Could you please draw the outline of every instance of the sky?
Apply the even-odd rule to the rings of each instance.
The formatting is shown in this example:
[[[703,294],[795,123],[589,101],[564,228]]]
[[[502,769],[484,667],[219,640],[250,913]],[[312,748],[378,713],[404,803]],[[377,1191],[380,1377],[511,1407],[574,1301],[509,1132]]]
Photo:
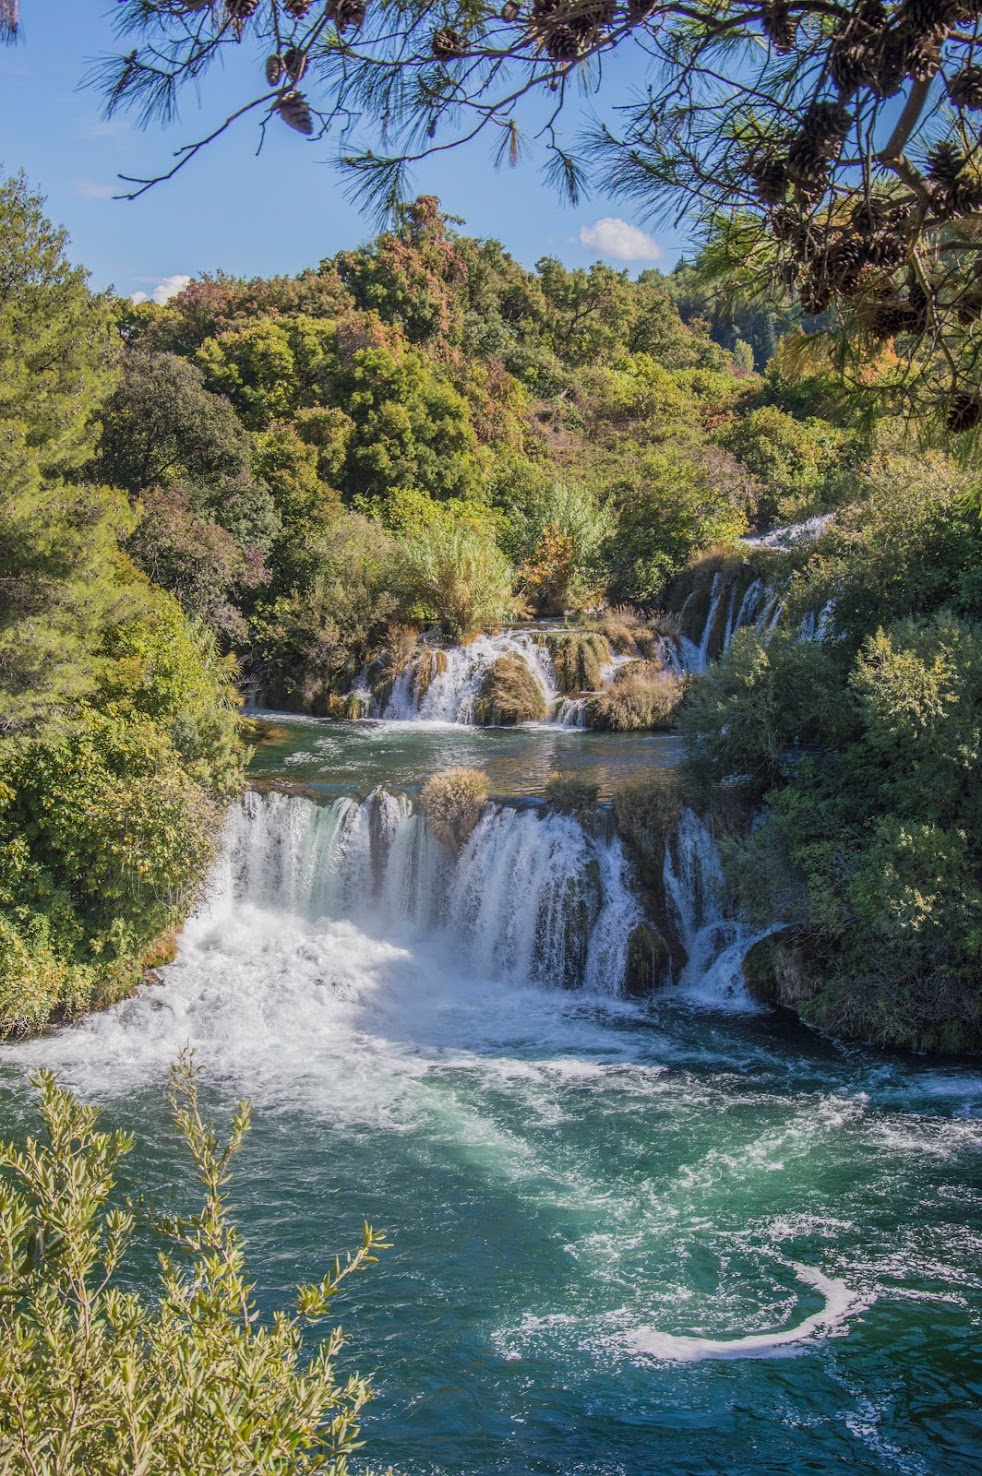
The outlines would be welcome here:
[[[94,59],[120,48],[112,32],[112,0],[22,0],[22,38],[15,46],[0,46],[0,165],[5,173],[21,170],[46,197],[48,215],[70,231],[73,259],[86,264],[94,287],[164,299],[188,278],[219,270],[245,277],[290,274],[373,238],[374,225],[345,198],[342,180],[330,163],[331,143],[310,141],[274,120],[257,158],[258,128],[249,120],[205,150],[181,174],[135,201],[114,199],[120,174],[148,176],[169,167],[174,149],[213,127],[226,114],[225,100],[246,98],[261,61],[246,46],[230,67],[210,77],[199,99],[187,95],[178,124],[142,132],[124,118],[105,121],[98,94],[80,84]],[[565,206],[543,182],[535,160],[494,171],[486,144],[478,144],[421,165],[414,176],[414,193],[438,194],[445,211],[465,218],[467,233],[498,238],[527,267],[546,254],[578,267],[600,259],[635,271],[654,265],[670,270],[687,244],[684,232],[654,231],[629,204],[598,194],[576,207]],[[640,79],[631,72],[637,60],[616,58],[608,76],[617,96],[626,96]]]

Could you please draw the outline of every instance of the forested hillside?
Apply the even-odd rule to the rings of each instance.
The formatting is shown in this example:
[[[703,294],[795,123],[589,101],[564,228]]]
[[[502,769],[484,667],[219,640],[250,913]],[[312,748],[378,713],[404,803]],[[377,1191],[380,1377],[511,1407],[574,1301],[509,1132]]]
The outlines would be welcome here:
[[[436,622],[456,636],[522,613],[557,615],[605,600],[651,604],[694,551],[778,520],[804,516],[843,496],[843,477],[861,450],[856,434],[813,413],[806,387],[786,380],[777,366],[757,376],[753,350],[720,303],[704,318],[687,268],[668,278],[646,271],[637,280],[603,265],[572,271],[547,258],[527,272],[495,243],[467,238],[426,197],[403,209],[397,227],[367,248],[339,254],[296,278],[244,283],[219,277],[194,282],[170,304],[123,310],[122,380],[108,402],[97,475],[128,493],[140,519],[127,547],[137,563],[242,656],[246,676],[288,705],[328,711],[393,624]],[[777,340],[774,313],[749,314],[747,330],[760,344]]]

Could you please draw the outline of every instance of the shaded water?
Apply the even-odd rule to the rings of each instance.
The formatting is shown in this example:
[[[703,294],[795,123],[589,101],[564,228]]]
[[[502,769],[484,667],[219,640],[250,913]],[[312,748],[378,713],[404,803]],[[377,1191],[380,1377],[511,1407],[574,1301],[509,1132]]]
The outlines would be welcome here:
[[[29,1066],[44,1061],[140,1135],[136,1185],[172,1201],[192,1196],[161,1107],[165,1066],[186,1043],[197,1048],[213,1112],[249,1094],[257,1113],[234,1193],[267,1311],[358,1236],[362,1217],[388,1227],[395,1246],[354,1289],[341,1314],[354,1339],[350,1364],[375,1375],[379,1396],[365,1420],[366,1460],[415,1476],[641,1476],[650,1473],[975,1473],[982,1448],[980,1325],[982,1321],[982,1070],[835,1049],[766,1015],[703,1007],[698,987],[646,1004],[530,980],[537,954],[506,945],[510,929],[557,878],[582,840],[520,811],[473,849],[477,903],[498,897],[498,911],[420,917],[385,889],[399,834],[409,837],[408,807],[394,798],[363,848],[332,849],[329,820],[311,819],[307,800],[263,799],[267,838],[238,817],[232,851],[163,986],[64,1032],[0,1051],[0,1128],[24,1131]],[[671,866],[693,939],[712,910],[692,894],[706,885],[705,842],[691,821],[692,835]],[[389,835],[386,866],[377,872],[379,826]],[[298,844],[274,838],[296,821]]]

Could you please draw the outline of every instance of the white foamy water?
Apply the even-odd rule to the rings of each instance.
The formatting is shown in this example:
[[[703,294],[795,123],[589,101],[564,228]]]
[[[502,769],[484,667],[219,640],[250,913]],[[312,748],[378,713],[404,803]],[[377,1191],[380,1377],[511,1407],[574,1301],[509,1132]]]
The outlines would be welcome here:
[[[792,1263],[796,1275],[800,1282],[818,1291],[825,1298],[823,1307],[791,1327],[777,1331],[750,1334],[728,1338],[674,1335],[651,1328],[639,1328],[622,1336],[621,1345],[627,1353],[672,1362],[788,1357],[799,1355],[830,1337],[843,1334],[850,1319],[867,1310],[868,1302],[847,1287],[841,1279],[826,1276],[818,1268]]]
[[[561,698],[551,657],[547,648],[532,635],[524,632],[505,632],[495,636],[482,635],[465,644],[446,648],[442,653],[446,663],[445,670],[435,675],[424,693],[420,694],[417,683],[418,671],[415,662],[410,661],[397,678],[382,715],[384,719],[405,721],[416,720],[469,725],[474,719],[474,708],[485,676],[501,656],[511,656],[521,660],[528,668],[540,689],[547,714],[552,715],[559,705]]]

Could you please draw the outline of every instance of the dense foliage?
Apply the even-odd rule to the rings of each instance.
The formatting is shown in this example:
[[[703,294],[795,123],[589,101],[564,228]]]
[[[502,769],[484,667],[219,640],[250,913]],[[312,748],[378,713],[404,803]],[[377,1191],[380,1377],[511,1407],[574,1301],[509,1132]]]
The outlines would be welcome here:
[[[66,262],[64,236],[44,219],[41,203],[19,180],[0,188],[0,267],[4,284],[0,371],[0,1033],[41,1026],[51,1018],[115,998],[138,981],[143,966],[166,955],[168,933],[182,922],[212,857],[219,802],[237,787],[242,759],[235,728],[235,663],[219,654],[211,631],[185,615],[171,594],[152,586],[124,551],[139,515],[122,488],[104,486],[105,466],[92,463],[99,441],[99,415],[118,375],[117,305],[88,291],[83,273]]]
[[[789,628],[766,641],[756,631],[739,632],[720,664],[697,683],[681,722],[689,740],[689,770],[704,794],[721,782],[763,808],[763,820],[731,848],[731,877],[739,899],[755,919],[788,923],[797,950],[793,1005],[806,1019],[838,1032],[905,1046],[963,1049],[982,1046],[982,829],[978,777],[982,748],[982,530],[974,504],[974,481],[942,458],[889,457],[871,464],[854,503],[796,563],[788,584]],[[803,640],[793,627],[794,615],[827,603],[827,627],[823,641]]]
[[[127,548],[141,567],[241,656],[247,679],[286,705],[331,712],[396,625],[437,625],[454,637],[500,624],[517,612],[558,616],[610,598],[650,603],[697,549],[736,537],[752,524],[819,508],[837,495],[845,442],[857,439],[809,405],[807,415],[781,406],[796,394],[793,377],[757,378],[721,310],[712,327],[692,308],[685,267],[674,278],[647,271],[634,280],[604,265],[570,271],[548,257],[527,272],[494,243],[459,235],[431,197],[400,208],[396,225],[368,247],[341,253],[296,278],[246,282],[220,277],[195,281],[167,305],[123,308],[121,381],[105,407],[103,437],[92,474],[128,492],[137,522]]]
[[[249,1130],[249,1104],[239,1105],[226,1142],[201,1116],[194,1073],[186,1060],[173,1070],[170,1097],[174,1120],[200,1182],[201,1209],[141,1225],[116,1185],[133,1140],[126,1132],[100,1130],[98,1112],[81,1104],[44,1072],[36,1080],[44,1133],[22,1146],[0,1143],[0,1328],[5,1353],[0,1368],[0,1441],[4,1470],[14,1476],[59,1472],[66,1476],[198,1476],[207,1471],[343,1476],[358,1435],[358,1416],[372,1391],[358,1375],[339,1381],[334,1364],[346,1341],[339,1327],[324,1335],[312,1357],[303,1348],[303,1334],[329,1317],[346,1278],[373,1263],[384,1238],[365,1225],[360,1248],[334,1264],[321,1281],[298,1288],[295,1307],[260,1322],[241,1240],[227,1207],[229,1165]],[[161,1251],[156,1293],[134,1290],[133,1236],[152,1228]]]

